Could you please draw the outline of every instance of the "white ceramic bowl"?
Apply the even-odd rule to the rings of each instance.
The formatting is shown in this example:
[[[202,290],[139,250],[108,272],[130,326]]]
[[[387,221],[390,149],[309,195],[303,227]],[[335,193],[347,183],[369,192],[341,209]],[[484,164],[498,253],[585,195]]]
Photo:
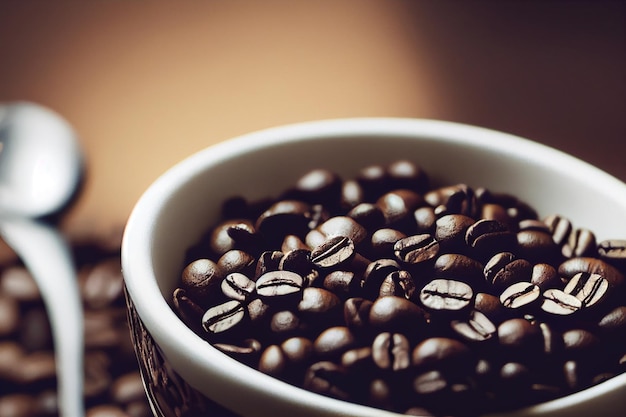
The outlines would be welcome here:
[[[495,191],[506,191],[533,205],[541,215],[558,213],[570,219],[575,226],[591,229],[599,239],[626,238],[626,185],[595,167],[556,150],[525,139],[487,129],[440,121],[384,118],[317,121],[274,128],[242,136],[205,149],[180,162],[155,181],[137,203],[129,219],[123,240],[122,261],[135,339],[149,395],[158,414],[165,414],[186,405],[162,405],[164,399],[150,387],[151,381],[161,378],[179,395],[208,397],[242,416],[339,416],[380,417],[398,415],[372,408],[328,398],[292,386],[254,370],[226,356],[197,336],[178,318],[168,303],[179,279],[185,252],[217,218],[222,200],[235,195],[243,195],[252,200],[275,195],[293,183],[294,179],[313,168],[328,167],[347,179],[369,164],[391,162],[398,159],[411,159],[425,169],[434,183],[449,184],[464,182],[474,187],[483,186]],[[626,412],[626,373],[581,392],[506,415],[551,416],[623,416]]]

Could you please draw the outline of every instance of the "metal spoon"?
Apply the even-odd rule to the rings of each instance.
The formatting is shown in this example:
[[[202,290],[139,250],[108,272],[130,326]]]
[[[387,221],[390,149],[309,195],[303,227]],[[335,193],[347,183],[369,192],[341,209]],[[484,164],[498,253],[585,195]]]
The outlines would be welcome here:
[[[84,415],[83,392],[83,366],[84,344],[82,307],[74,263],[68,246],[61,234],[53,227],[42,221],[42,217],[58,212],[69,202],[80,182],[83,165],[83,157],[74,131],[64,119],[47,108],[31,103],[23,102],[0,106],[0,236],[20,257],[36,281],[47,310],[52,330],[56,364],[60,415],[67,417],[80,417]]]

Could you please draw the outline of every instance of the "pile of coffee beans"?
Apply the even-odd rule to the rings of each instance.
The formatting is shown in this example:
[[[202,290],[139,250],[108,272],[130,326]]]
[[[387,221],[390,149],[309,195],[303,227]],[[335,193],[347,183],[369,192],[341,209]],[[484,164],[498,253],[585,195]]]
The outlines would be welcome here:
[[[324,168],[306,173],[279,196],[253,202],[239,196],[224,202],[223,217],[188,253],[187,262],[172,300],[181,320],[219,350],[263,372],[316,393],[411,415],[476,415],[499,410],[509,410],[560,397],[612,378],[626,369],[626,240],[597,241],[593,231],[575,226],[569,219],[555,214],[541,219],[533,208],[512,194],[459,184],[435,186],[420,165],[404,160],[365,167],[353,178],[345,179]]]
[[[86,407],[86,417],[152,417],[143,387],[129,332],[121,272],[119,246],[121,239],[89,238],[72,242],[72,250],[78,269],[78,276],[85,314],[85,370],[84,399]],[[58,417],[57,386],[54,349],[49,320],[35,281],[16,255],[0,244],[0,417]]]

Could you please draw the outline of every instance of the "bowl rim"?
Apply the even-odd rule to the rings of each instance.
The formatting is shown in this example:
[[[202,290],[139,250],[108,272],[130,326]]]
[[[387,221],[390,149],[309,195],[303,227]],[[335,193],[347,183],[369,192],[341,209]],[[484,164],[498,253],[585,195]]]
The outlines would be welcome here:
[[[490,147],[499,153],[531,155],[541,164],[560,164],[566,167],[574,163],[578,169],[568,174],[583,182],[592,182],[624,191],[617,199],[626,208],[626,184],[591,164],[555,148],[522,137],[491,129],[461,123],[431,119],[384,117],[359,117],[316,120],[267,128],[242,135],[211,145],[192,154],[170,167],[148,186],[131,211],[124,230],[121,251],[122,270],[127,291],[140,318],[148,330],[159,343],[189,358],[207,358],[199,364],[203,371],[231,379],[231,383],[242,384],[246,389],[256,391],[264,395],[281,397],[282,401],[294,404],[294,395],[298,400],[298,405],[308,406],[338,414],[366,416],[399,416],[400,414],[326,397],[289,384],[258,371],[248,372],[251,368],[229,357],[198,336],[179,319],[162,295],[155,278],[151,254],[154,246],[154,233],[160,212],[169,201],[169,196],[182,184],[202,173],[208,166],[244,153],[251,153],[258,149],[308,139],[348,136],[402,136],[429,137],[451,143]],[[599,384],[567,396],[504,414],[511,416],[534,412],[548,411],[577,404],[599,394],[626,384],[626,373]],[[245,379],[232,376],[248,369]]]

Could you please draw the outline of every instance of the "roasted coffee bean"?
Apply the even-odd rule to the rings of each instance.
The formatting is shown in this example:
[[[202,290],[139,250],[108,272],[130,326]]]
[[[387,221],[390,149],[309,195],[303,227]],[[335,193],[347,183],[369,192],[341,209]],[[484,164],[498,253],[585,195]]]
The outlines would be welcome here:
[[[435,258],[439,252],[439,242],[432,236],[428,234],[422,234],[405,237],[399,240],[394,244],[393,248],[395,257],[402,262],[410,264],[417,264],[425,262]]]
[[[246,310],[244,305],[240,302],[236,300],[231,300],[222,304],[209,308],[202,317],[202,323],[203,327],[208,333],[217,334],[230,331],[243,323],[246,316]]]
[[[311,219],[311,209],[310,205],[304,202],[295,200],[283,200],[275,203],[259,216],[255,223],[255,228],[265,239],[276,247],[281,243],[286,235],[304,236],[309,229],[309,223]]]
[[[338,271],[333,271],[324,277],[322,287],[342,298],[346,298],[355,293],[360,289],[360,279],[354,272],[350,271],[336,270]]]
[[[237,272],[242,273],[248,276],[252,276],[255,270],[256,260],[252,255],[247,252],[235,249],[233,249],[223,254],[217,261],[217,266],[222,276]]]
[[[193,329],[197,331],[201,323],[201,319],[205,311],[201,307],[188,297],[185,290],[181,288],[177,288],[173,294],[173,303],[177,313],[185,323]]]
[[[571,232],[567,241],[562,245],[562,255],[566,258],[576,257],[595,256],[597,249],[597,247],[595,235],[589,229],[576,229]]]
[[[554,241],[553,237],[550,233],[536,230],[521,230],[516,234],[517,240],[517,246],[515,252],[518,257],[525,259],[532,263],[547,263],[554,264],[561,258],[561,250],[558,244]]]
[[[465,239],[467,245],[472,248],[474,255],[480,259],[488,259],[493,256],[496,252],[511,251],[515,249],[516,243],[516,237],[509,229],[507,225],[496,220],[480,219],[467,228]]]
[[[28,270],[22,266],[12,265],[2,270],[2,273],[0,277],[0,291],[6,295],[11,297],[20,302],[28,302],[40,300],[40,293],[36,282]]]
[[[474,290],[485,289],[485,279],[483,271],[484,267],[479,261],[461,254],[441,254],[437,258],[433,267],[433,274],[439,278],[450,279],[464,282],[471,286]]]
[[[379,296],[380,287],[385,279],[390,273],[398,271],[402,269],[397,261],[393,259],[381,259],[369,263],[363,274],[361,282],[362,293],[366,298],[374,299]]]
[[[593,361],[599,361],[601,354],[600,350],[601,344],[600,339],[594,334],[588,330],[584,329],[576,328],[574,329],[570,329],[565,331],[562,336],[564,349],[564,353],[568,358],[573,359],[579,358],[590,362]]]
[[[419,207],[425,204],[423,197],[415,191],[404,189],[398,189],[384,194],[375,202],[384,215],[386,227],[397,228],[401,230],[404,228],[411,228],[414,224],[413,212]]]
[[[289,361],[290,365],[302,365],[308,363],[313,356],[314,349],[312,341],[305,337],[292,337],[287,339],[280,344],[280,347],[284,355]]]
[[[449,385],[448,381],[440,371],[436,370],[432,370],[417,375],[413,381],[413,388],[415,392],[421,396],[427,397],[439,393],[443,392],[448,389]]]
[[[344,400],[350,399],[349,386],[349,380],[347,372],[342,366],[330,361],[320,361],[310,366],[307,370],[304,377],[303,384],[304,388],[313,392]]]
[[[353,207],[346,215],[351,218],[368,230],[376,230],[384,226],[386,222],[384,213],[379,206],[373,203],[367,203],[363,202]]]
[[[279,269],[280,262],[284,255],[283,251],[263,251],[260,255],[257,261],[256,268],[255,266],[254,280],[268,272],[275,271]]]
[[[261,343],[255,339],[244,339],[241,344],[223,343],[214,343],[213,346],[228,355],[244,363],[251,365],[257,361],[262,349]]]
[[[181,284],[182,288],[186,290],[189,298],[202,305],[216,298],[215,294],[218,293],[214,289],[219,287],[223,276],[220,271],[217,265],[214,261],[207,259],[199,259],[192,262],[186,266],[182,273]]]
[[[354,244],[350,238],[343,236],[335,236],[330,238],[321,245],[315,248],[311,253],[311,260],[313,264],[322,269],[333,268],[337,268],[351,260],[355,252]]]
[[[420,302],[431,311],[446,312],[450,312],[462,310],[468,307],[473,301],[474,294],[472,288],[467,284],[460,281],[444,279],[434,279],[424,286],[421,290],[419,296]]]
[[[591,274],[598,274],[608,281],[610,287],[620,287],[624,284],[625,278],[622,272],[610,264],[598,258],[586,257],[577,257],[566,260],[558,266],[558,271],[561,276],[567,280],[571,279],[572,277],[581,272],[585,272]]]
[[[610,311],[601,318],[598,323],[597,327],[602,333],[610,336],[615,335],[622,335],[626,333],[626,306],[618,306]]]
[[[341,196],[341,207],[346,211],[347,211],[361,203],[366,201],[365,192],[361,185],[358,181],[351,179],[344,181],[342,185]]]
[[[266,303],[263,299],[259,298],[255,298],[250,301],[246,304],[247,314],[252,324],[262,323],[269,320],[271,309],[270,305]]]
[[[101,308],[111,305],[117,300],[121,299],[123,295],[123,281],[121,263],[118,257],[113,257],[108,259],[100,261],[89,268],[83,268],[79,277],[79,282],[84,302],[94,309]]]
[[[228,298],[240,301],[244,301],[251,297],[255,290],[255,282],[250,279],[245,275],[238,272],[230,273],[222,280],[221,287],[222,293]]]
[[[490,203],[485,203],[480,206],[480,213],[479,217],[483,219],[492,220],[506,225],[511,230],[516,230],[515,226],[516,226],[514,219],[510,216],[506,208],[500,204]]]
[[[497,328],[499,344],[515,357],[520,356],[534,358],[538,357],[543,350],[543,342],[541,329],[538,324],[534,324],[523,318],[514,318],[504,321]]]
[[[394,258],[394,246],[396,242],[408,236],[404,233],[395,229],[387,228],[380,228],[373,233],[370,240],[372,253],[375,258]]]
[[[281,378],[286,371],[289,365],[287,360],[280,346],[274,344],[266,347],[261,354],[258,364],[258,370],[269,375]]]
[[[558,288],[562,287],[562,282],[560,277],[555,267],[549,264],[541,263],[533,265],[530,282],[536,285],[542,289],[542,290],[546,290],[550,288]]]
[[[559,316],[567,316],[576,312],[582,308],[582,302],[574,296],[558,289],[549,289],[544,291],[541,309],[545,312]]]
[[[374,362],[379,368],[384,370],[399,371],[407,369],[411,364],[411,349],[409,341],[406,336],[400,333],[382,332],[373,340],[371,351]]]
[[[573,295],[581,301],[583,307],[587,308],[599,304],[606,295],[608,291],[609,287],[608,281],[598,274],[585,272],[580,272],[573,276],[568,282],[563,291],[568,294]]]
[[[542,334],[543,346],[543,353],[548,359],[555,358],[557,354],[562,353],[563,349],[563,340],[562,335],[558,332],[551,326],[547,323],[541,322],[538,324]]]
[[[601,241],[598,245],[597,252],[601,259],[614,266],[621,269],[623,272],[626,265],[626,239],[608,239]]]
[[[359,347],[348,350],[341,356],[341,364],[350,374],[367,376],[369,373],[374,371],[376,367],[372,355],[372,346],[366,346],[362,347]]]
[[[498,297],[492,294],[480,292],[475,295],[474,305],[474,309],[482,313],[486,316],[493,322],[497,324],[501,322],[510,315],[510,311],[502,306]]]
[[[15,299],[0,293],[0,338],[9,335],[15,331],[20,323],[20,314],[19,303]]]
[[[450,372],[462,374],[465,370],[472,369],[475,364],[472,350],[465,344],[455,339],[443,337],[430,337],[418,343],[412,351],[412,363],[418,370],[435,369],[445,370]]]
[[[211,234],[210,241],[210,248],[216,255],[220,256],[230,250],[237,249],[241,249],[246,250],[257,244],[256,239],[256,231],[251,220],[247,219],[229,219],[221,223],[214,228]]]
[[[413,334],[419,333],[426,324],[426,316],[425,311],[415,304],[405,298],[393,296],[380,297],[371,305],[368,322],[375,328],[384,331],[404,333],[408,336],[407,329]]]
[[[474,222],[474,218],[461,214],[450,214],[440,217],[436,222],[435,234],[434,237],[439,243],[443,252],[458,253],[462,253],[467,250],[465,238],[468,229]]]
[[[266,299],[273,299],[296,295],[302,291],[304,282],[303,277],[296,273],[289,271],[270,271],[259,277],[256,282],[256,291],[258,295]]]
[[[381,285],[379,292],[379,297],[390,296],[396,296],[403,297],[411,300],[416,290],[416,285],[410,273],[404,270],[392,272],[386,276]]]
[[[540,299],[541,291],[539,287],[529,282],[518,282],[507,287],[500,295],[500,300],[503,306],[513,309],[524,308],[533,305]]]
[[[540,220],[536,219],[527,219],[519,221],[518,226],[518,231],[537,231],[549,234],[551,233],[550,228],[546,223]]]
[[[484,271],[486,280],[491,283],[494,288],[501,291],[516,282],[529,281],[532,275],[533,266],[528,260],[516,258],[511,252],[503,252],[495,255],[486,263]]]
[[[293,197],[307,202],[310,204],[325,204],[329,205],[338,204],[340,200],[342,183],[341,178],[335,173],[326,169],[313,169],[301,177],[296,181],[294,189],[292,191]]]
[[[425,234],[423,233],[433,234],[435,231],[437,216],[434,208],[429,206],[420,207],[414,211],[413,216],[415,220],[417,234]]]
[[[276,338],[280,340],[290,337],[299,335],[305,332],[307,326],[296,313],[290,310],[283,310],[274,313],[270,320],[269,326],[272,333],[272,337]]]
[[[296,249],[285,253],[284,254],[279,263],[278,269],[282,271],[287,271],[295,273],[301,276],[304,279],[303,286],[315,280],[319,274],[315,265],[311,261],[311,252],[307,249]]]
[[[328,359],[340,357],[343,353],[355,347],[357,342],[353,334],[347,326],[334,326],[326,329],[320,333],[313,343],[313,347],[316,354],[319,357]]]
[[[347,326],[353,333],[362,334],[369,328],[369,319],[370,313],[373,303],[372,301],[358,297],[356,297],[347,299],[344,303],[344,320]]]
[[[496,333],[497,329],[494,323],[484,314],[477,310],[472,310],[470,313],[468,318],[464,320],[452,320],[450,324],[454,331],[465,340],[472,342],[481,342],[493,339]]]
[[[310,248],[304,243],[300,237],[293,235],[287,235],[283,240],[280,249],[280,253],[284,254],[292,251],[299,250],[310,250]]]
[[[333,293],[323,288],[311,287],[303,289],[302,297],[297,306],[297,311],[304,317],[311,317],[311,319],[323,321],[324,325],[329,325],[339,320],[342,305],[341,300]]]
[[[419,193],[423,193],[429,189],[429,178],[427,173],[418,165],[412,161],[404,160],[400,160],[392,163],[388,166],[386,170],[390,187],[393,189],[407,189],[414,190]]]
[[[568,241],[569,237],[572,232],[572,224],[568,219],[558,215],[551,215],[542,220],[548,227],[555,243],[560,246],[564,245]]]
[[[473,189],[465,184],[456,184],[458,185],[446,186],[428,192],[424,195],[424,199],[433,207],[441,207],[440,211],[440,215],[458,214],[470,217],[475,217],[477,212],[477,201]]]

